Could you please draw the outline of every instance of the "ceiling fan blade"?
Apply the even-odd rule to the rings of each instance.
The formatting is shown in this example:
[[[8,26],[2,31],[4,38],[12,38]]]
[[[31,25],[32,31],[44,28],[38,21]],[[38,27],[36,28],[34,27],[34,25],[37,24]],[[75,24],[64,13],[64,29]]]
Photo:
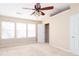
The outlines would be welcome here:
[[[23,9],[34,10],[36,9],[28,8],[23,8]]]
[[[45,15],[45,13],[41,11],[40,10],[41,14],[41,15]]]
[[[32,16],[35,12],[35,11],[31,14]]]
[[[44,7],[39,10],[49,10],[54,8],[54,6],[50,6],[48,7]]]

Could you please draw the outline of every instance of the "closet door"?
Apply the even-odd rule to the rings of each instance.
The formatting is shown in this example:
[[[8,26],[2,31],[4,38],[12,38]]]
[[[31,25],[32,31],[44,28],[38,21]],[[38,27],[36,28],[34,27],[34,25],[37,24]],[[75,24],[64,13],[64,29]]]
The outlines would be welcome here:
[[[71,48],[74,53],[79,54],[79,14],[75,15],[74,14],[71,18],[71,42],[70,40],[71,44]]]
[[[43,24],[38,24],[38,43],[45,43],[45,25]]]

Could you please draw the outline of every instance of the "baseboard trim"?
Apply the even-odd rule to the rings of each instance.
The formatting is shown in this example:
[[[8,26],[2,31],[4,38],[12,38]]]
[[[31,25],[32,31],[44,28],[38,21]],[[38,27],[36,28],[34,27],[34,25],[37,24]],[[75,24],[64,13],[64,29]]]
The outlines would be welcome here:
[[[79,54],[77,54],[73,52],[70,50],[57,46],[55,45],[51,45],[54,47],[58,49],[60,49],[64,51],[69,52],[76,55],[79,55]]]

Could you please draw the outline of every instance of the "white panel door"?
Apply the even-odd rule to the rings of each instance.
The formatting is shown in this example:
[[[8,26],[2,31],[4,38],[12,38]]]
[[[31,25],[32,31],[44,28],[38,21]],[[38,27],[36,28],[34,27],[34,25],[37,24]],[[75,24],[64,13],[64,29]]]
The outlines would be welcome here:
[[[74,53],[79,54],[79,14],[75,15],[74,14],[71,18],[71,42],[70,40],[71,44],[71,48]]]
[[[38,24],[38,43],[45,43],[45,25],[43,24]]]

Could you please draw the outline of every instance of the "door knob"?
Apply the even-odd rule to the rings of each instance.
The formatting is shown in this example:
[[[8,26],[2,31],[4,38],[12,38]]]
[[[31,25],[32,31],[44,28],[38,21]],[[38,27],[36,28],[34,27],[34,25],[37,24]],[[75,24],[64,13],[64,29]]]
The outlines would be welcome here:
[[[72,38],[75,38],[75,36],[72,36]]]

